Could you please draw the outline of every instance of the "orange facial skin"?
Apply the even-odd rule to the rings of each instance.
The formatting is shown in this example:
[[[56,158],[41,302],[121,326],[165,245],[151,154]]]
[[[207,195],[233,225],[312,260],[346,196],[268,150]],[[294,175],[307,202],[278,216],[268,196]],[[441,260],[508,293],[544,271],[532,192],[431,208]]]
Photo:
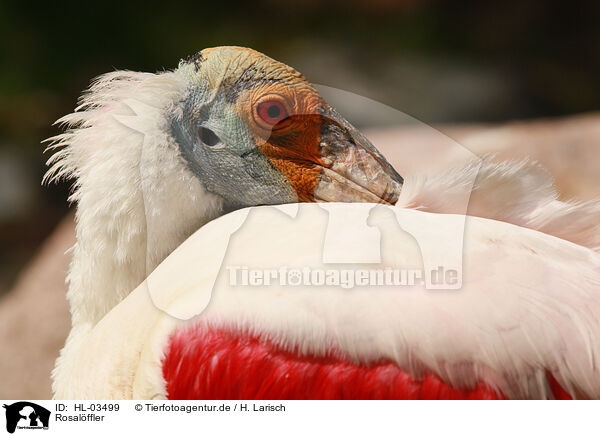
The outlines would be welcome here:
[[[240,113],[251,114],[247,120],[257,140],[258,149],[288,180],[295,190],[301,202],[315,202],[314,190],[319,182],[323,167],[327,166],[320,153],[320,136],[324,118],[317,110],[327,107],[326,103],[309,84],[298,81],[292,84],[274,83],[246,93],[238,101],[238,109]],[[287,110],[287,117],[272,126],[262,118],[258,111],[259,106],[266,102],[276,102]]]

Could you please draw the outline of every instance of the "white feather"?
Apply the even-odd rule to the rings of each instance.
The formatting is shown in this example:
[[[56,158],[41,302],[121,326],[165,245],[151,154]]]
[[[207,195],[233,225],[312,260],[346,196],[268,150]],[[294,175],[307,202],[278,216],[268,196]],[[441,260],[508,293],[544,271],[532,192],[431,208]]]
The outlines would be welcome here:
[[[75,180],[74,191],[69,200],[77,203],[77,241],[68,278],[73,324],[94,323],[138,285],[179,243],[200,226],[221,212],[221,199],[206,192],[201,184],[187,168],[174,141],[168,133],[168,120],[161,115],[166,110],[175,110],[173,103],[182,98],[185,92],[184,81],[174,72],[155,74],[118,71],[100,76],[83,96],[77,111],[58,120],[68,128],[67,132],[50,139],[50,149],[61,148],[47,161],[51,167],[45,177],[45,182],[63,178]],[[144,127],[143,134],[123,121],[128,118]],[[139,102],[134,113],[128,101]]]

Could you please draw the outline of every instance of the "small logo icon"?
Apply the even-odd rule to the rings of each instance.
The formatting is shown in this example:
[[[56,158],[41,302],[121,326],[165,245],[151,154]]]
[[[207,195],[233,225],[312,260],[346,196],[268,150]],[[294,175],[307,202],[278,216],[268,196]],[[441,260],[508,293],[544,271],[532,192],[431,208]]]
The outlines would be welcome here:
[[[6,428],[9,433],[14,433],[16,429],[48,429],[50,415],[50,411],[43,407],[31,402],[22,401],[7,405],[2,406],[6,409]]]

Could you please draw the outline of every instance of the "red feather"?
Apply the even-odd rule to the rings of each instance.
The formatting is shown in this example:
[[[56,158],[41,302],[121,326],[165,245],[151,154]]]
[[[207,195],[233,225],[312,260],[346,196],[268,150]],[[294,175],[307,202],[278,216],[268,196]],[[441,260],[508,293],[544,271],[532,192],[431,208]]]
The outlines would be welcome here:
[[[335,357],[322,357],[306,356],[288,352],[258,336],[197,325],[193,328],[177,330],[171,337],[163,362],[163,375],[167,383],[168,399],[266,399],[270,400],[299,399],[502,399],[502,395],[481,381],[471,390],[461,390],[448,385],[433,373],[417,380],[391,362],[382,362],[371,366],[360,365]],[[551,375],[548,381],[556,399],[571,399]]]

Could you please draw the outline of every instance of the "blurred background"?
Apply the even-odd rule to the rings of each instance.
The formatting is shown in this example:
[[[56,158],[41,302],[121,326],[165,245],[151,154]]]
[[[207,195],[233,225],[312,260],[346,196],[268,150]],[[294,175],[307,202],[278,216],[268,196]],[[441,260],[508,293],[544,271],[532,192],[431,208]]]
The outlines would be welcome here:
[[[51,123],[74,108],[79,94],[95,76],[118,68],[151,72],[176,67],[179,59],[209,46],[238,45],[255,48],[298,69],[312,82],[339,88],[382,102],[461,139],[476,126],[501,125],[507,121],[559,117],[557,122],[533,122],[533,129],[518,123],[503,141],[528,146],[540,138],[527,136],[533,130],[546,132],[542,138],[572,137],[572,132],[595,131],[585,150],[577,149],[578,139],[555,156],[565,173],[573,174],[569,159],[598,154],[598,118],[592,113],[600,108],[600,1],[547,2],[543,0],[450,2],[430,0],[300,0],[293,2],[258,0],[251,2],[93,2],[69,1],[57,3],[0,1],[0,296],[16,288],[23,289],[23,271],[58,224],[68,213],[68,184],[40,186],[47,158],[39,141],[60,132]],[[353,118],[361,128],[390,127],[372,117]],[[53,243],[63,251],[72,243],[72,224],[69,217],[64,239]],[[61,294],[66,262],[58,261],[47,269],[56,272]],[[44,351],[54,358],[63,330]],[[575,115],[575,124],[562,125],[561,120]],[[10,327],[4,335],[10,338],[18,327]],[[572,179],[565,176],[563,185],[568,191]],[[35,391],[23,390],[24,397]]]

